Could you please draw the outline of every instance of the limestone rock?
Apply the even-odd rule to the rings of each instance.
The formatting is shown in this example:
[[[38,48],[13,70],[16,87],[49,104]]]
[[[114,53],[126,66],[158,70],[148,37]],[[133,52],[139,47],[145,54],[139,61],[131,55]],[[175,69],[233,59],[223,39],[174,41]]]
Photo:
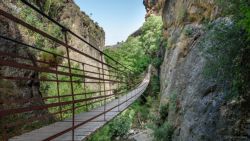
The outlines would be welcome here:
[[[206,29],[206,22],[213,23],[214,26],[218,26],[222,23],[226,26],[230,26],[232,23],[229,18],[220,17],[220,9],[214,0],[165,0],[165,2],[162,15],[164,24],[164,35],[168,42],[168,48],[166,51],[164,60],[161,69],[161,105],[168,103],[171,99],[171,97],[176,97],[175,102],[175,109],[170,109],[168,119],[168,121],[175,126],[175,131],[173,137],[173,141],[212,141],[210,140],[223,141],[227,140],[234,141],[245,141],[249,140],[249,127],[245,119],[250,115],[245,114],[249,111],[241,108],[239,103],[230,104],[225,98],[226,94],[224,90],[227,88],[205,78],[203,72],[207,61],[203,54],[204,54],[203,49],[213,46],[214,39],[211,37],[217,32],[213,28],[209,29]],[[212,78],[216,80],[218,78]]]

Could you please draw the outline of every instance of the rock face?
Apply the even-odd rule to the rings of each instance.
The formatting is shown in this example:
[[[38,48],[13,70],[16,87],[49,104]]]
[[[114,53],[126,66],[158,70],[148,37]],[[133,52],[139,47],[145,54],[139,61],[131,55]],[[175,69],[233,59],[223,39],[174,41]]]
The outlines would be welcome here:
[[[152,14],[157,15],[161,15],[163,9],[164,1],[165,0],[143,0],[143,3],[146,9],[146,11],[147,13],[145,17],[147,18],[148,17]]]
[[[18,108],[34,106],[38,106],[45,105],[41,95],[40,88],[40,82],[37,80],[39,76],[38,72],[30,70],[11,68],[13,67],[0,66],[0,76],[9,77],[24,77],[29,78],[35,80],[27,80],[13,81],[5,79],[0,78],[0,110],[14,108]],[[0,37],[0,52],[3,53],[17,54],[17,55],[29,58],[32,60],[35,58],[35,54],[34,54],[28,49],[24,46],[7,40]],[[9,20],[4,17],[0,16],[0,35],[19,41],[23,41],[20,31],[17,24]],[[45,116],[47,117],[43,119],[43,123],[46,124],[53,120],[53,117],[49,114],[47,110],[37,110],[39,111],[34,111],[24,114],[14,115],[10,117],[5,117],[1,118],[0,123],[1,123],[1,127],[5,125],[10,124],[16,119],[25,120],[23,119],[35,117]],[[1,60],[16,62],[32,65],[36,65],[34,62],[7,56],[1,55]],[[5,3],[0,2],[0,8],[6,11],[11,12],[12,9]],[[19,133],[22,127],[12,127],[10,126],[14,133]]]
[[[68,1],[64,2],[63,2],[61,6],[60,11],[56,12],[58,13],[57,20],[64,24],[75,33],[79,35],[85,39],[88,42],[94,46],[101,50],[103,50],[105,43],[105,34],[103,29],[97,23],[90,19],[91,18],[84,13],[85,12],[80,11],[80,8],[72,1],[66,2]],[[101,60],[101,56],[100,53],[91,47],[75,37],[74,37],[69,34],[68,38],[69,40],[69,44],[74,47],[85,53],[90,55],[95,58]],[[70,51],[70,55],[73,59],[100,67],[101,68],[101,64],[93,60],[78,53]],[[84,68],[85,70],[94,72],[99,73],[99,69],[91,67],[85,64]],[[100,87],[96,85],[98,84],[87,84],[87,85],[91,90],[95,90],[95,91]],[[86,75],[99,78],[98,74],[89,73],[85,73]],[[109,88],[110,90],[109,86],[105,86],[107,91]],[[86,79],[87,83],[89,81],[94,81]],[[107,70],[107,68],[104,64],[104,68],[106,68]],[[107,75],[105,78],[108,79]],[[80,65],[81,68],[84,67]]]
[[[222,24],[228,26],[232,24],[232,22],[228,17],[220,18],[220,7],[218,7],[214,0],[166,0],[164,3],[164,7],[162,13],[164,24],[164,35],[168,41],[168,48],[166,51],[164,61],[161,67],[161,105],[167,104],[171,104],[168,115],[168,122],[174,125],[175,129],[172,140],[177,141],[210,141],[214,140],[221,141],[245,141],[250,140],[249,125],[249,108],[245,109],[240,106],[240,102],[226,100],[227,93],[226,91],[228,88],[224,85],[222,85],[216,81],[216,77],[211,80],[207,79],[203,74],[207,60],[204,56],[204,49],[209,48],[214,46],[214,39],[212,35],[216,34],[215,27]],[[208,21],[214,26],[209,29],[206,28]]]

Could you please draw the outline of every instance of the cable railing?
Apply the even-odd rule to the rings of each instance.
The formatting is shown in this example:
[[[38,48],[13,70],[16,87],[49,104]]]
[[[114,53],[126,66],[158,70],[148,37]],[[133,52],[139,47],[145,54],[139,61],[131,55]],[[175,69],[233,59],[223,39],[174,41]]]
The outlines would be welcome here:
[[[70,128],[48,138],[45,140],[51,140],[67,132],[72,131],[72,140],[74,140],[74,129],[90,120],[84,121],[79,124],[75,120],[75,116],[80,113],[89,111],[94,108],[103,105],[104,107],[102,114],[106,118],[105,113],[111,110],[106,108],[106,103],[120,97],[137,85],[129,81],[130,69],[106,54],[98,47],[94,46],[86,40],[47,15],[31,3],[25,0],[20,0],[26,8],[30,8],[35,12],[61,28],[61,35],[63,35],[63,40],[59,39],[48,33],[38,28],[4,9],[0,9],[0,18],[9,23],[10,28],[16,28],[19,26],[25,29],[19,36],[23,37],[26,32],[31,32],[37,34],[42,37],[45,41],[49,41],[49,49],[62,49],[64,53],[60,54],[39,46],[23,39],[14,37],[8,32],[0,31],[0,83],[4,85],[0,89],[1,95],[0,102],[1,106],[0,109],[1,135],[3,140],[7,140],[12,137],[59,121],[63,121],[67,118],[72,117],[72,124]],[[95,50],[95,54],[82,51],[69,43],[69,36],[73,36],[83,43],[84,48],[91,48]],[[107,64],[105,59],[108,59],[116,65]],[[42,54],[45,56],[45,60],[38,56]],[[118,105],[122,104],[118,102]]]

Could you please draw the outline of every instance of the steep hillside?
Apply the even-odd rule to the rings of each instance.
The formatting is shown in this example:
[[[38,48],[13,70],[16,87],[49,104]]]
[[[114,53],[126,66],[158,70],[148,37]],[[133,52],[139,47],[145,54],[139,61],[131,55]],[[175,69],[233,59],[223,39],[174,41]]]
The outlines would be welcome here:
[[[239,141],[245,141],[250,140],[249,89],[249,56],[249,43],[246,39],[244,31],[237,26],[237,19],[232,18],[240,11],[232,11],[235,13],[223,13],[227,6],[232,10],[234,9],[233,1],[219,3],[213,0],[199,0],[201,1],[191,0],[187,1],[181,0],[165,0],[162,16],[164,24],[164,35],[168,42],[168,46],[163,63],[161,67],[161,107],[167,107],[165,113],[167,116],[165,121],[174,127],[173,132],[172,140],[177,141],[208,141],[213,140],[222,141],[226,140]],[[241,1],[246,5],[248,3]]]

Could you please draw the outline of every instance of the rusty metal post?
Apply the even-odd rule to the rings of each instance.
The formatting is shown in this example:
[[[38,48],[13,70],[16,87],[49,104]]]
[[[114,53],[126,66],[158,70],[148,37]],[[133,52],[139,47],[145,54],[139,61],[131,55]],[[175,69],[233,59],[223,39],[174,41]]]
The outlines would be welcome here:
[[[128,89],[129,89],[129,84],[128,79],[129,81],[129,76],[127,72],[127,78],[126,82],[127,80],[126,84]],[[126,92],[126,105],[127,107],[127,103],[128,101],[127,96],[128,94]],[[126,77],[125,76],[125,78],[126,78]],[[128,91],[128,90],[127,89],[127,91]]]
[[[112,82],[110,80],[109,85],[109,90],[112,90],[108,92],[110,93],[108,94],[113,94],[112,85],[111,84]],[[111,77],[110,73],[108,71],[108,79],[111,80],[112,80]],[[111,100],[113,100],[112,98]]]
[[[104,64],[103,60],[104,62],[104,57],[103,53],[100,53],[101,57],[102,66],[101,64],[102,68],[102,72],[103,80],[103,85],[104,89],[103,87],[104,93],[104,97],[105,95],[104,102],[104,113],[105,111],[104,116],[104,121],[106,121],[106,93],[105,82],[104,78],[105,80],[104,73],[104,69],[103,62]]]
[[[75,119],[75,100],[74,95],[73,84],[72,80],[73,81],[72,75],[70,75],[70,82],[71,88],[72,102],[73,100],[72,105],[72,141],[74,141],[74,135]],[[69,51],[68,47],[66,47],[66,48],[68,63],[69,70],[68,70],[70,74],[72,74],[71,65]],[[67,34],[67,30],[63,30],[64,34],[65,43],[68,45]]]
[[[86,95],[87,91],[86,88],[87,90],[86,83],[86,79],[84,76],[83,80],[84,90],[84,96],[86,100],[87,98],[87,93]],[[85,101],[85,110],[88,111],[88,101]],[[85,77],[85,65],[86,64],[82,63],[83,70],[83,74]]]
[[[119,89],[120,91],[119,86],[120,83],[118,70],[116,70],[116,79],[118,80],[117,87],[118,101],[118,113],[120,110],[120,96]],[[116,63],[116,68],[118,65],[118,63]]]
[[[58,66],[56,66],[56,80],[57,90],[58,102],[61,103],[60,98],[60,92],[59,85],[58,72]],[[60,104],[59,108],[60,114],[60,120],[62,120],[63,119],[62,114],[62,107]]]
[[[101,80],[100,82],[101,76],[101,72],[99,67],[98,69],[98,71],[99,75],[98,73],[99,81],[98,79],[99,85],[100,96],[99,94],[100,97],[102,94],[101,90],[102,92]],[[101,106],[103,104],[101,100]]]

